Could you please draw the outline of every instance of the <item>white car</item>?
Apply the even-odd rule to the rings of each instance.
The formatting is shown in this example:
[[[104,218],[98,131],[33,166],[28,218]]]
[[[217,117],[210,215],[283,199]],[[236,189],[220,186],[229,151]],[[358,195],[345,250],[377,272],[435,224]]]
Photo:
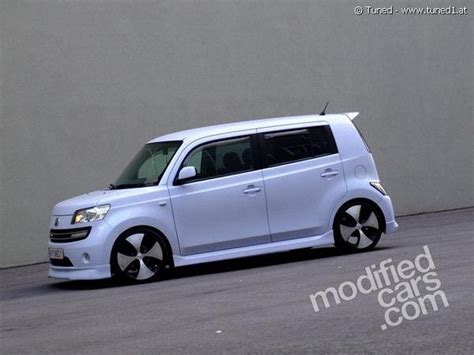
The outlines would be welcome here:
[[[374,248],[383,233],[392,233],[398,228],[391,201],[380,183],[372,155],[367,145],[352,121],[359,113],[346,113],[266,119],[219,125],[188,130],[161,136],[147,143],[138,153],[115,183],[108,189],[96,191],[60,202],[54,207],[50,224],[49,261],[49,277],[76,280],[114,277],[131,282],[138,282],[158,279],[165,268],[334,244],[345,251],[363,251]]]

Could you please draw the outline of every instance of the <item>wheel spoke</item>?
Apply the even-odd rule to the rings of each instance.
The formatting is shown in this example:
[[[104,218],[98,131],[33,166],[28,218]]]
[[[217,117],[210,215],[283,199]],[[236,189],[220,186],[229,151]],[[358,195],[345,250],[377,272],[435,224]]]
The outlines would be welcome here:
[[[346,226],[341,224],[340,226],[340,230],[341,234],[344,239],[344,240],[348,241],[349,239],[352,235],[356,229],[355,227]]]
[[[137,253],[140,253],[140,249],[144,235],[145,234],[141,233],[139,234],[134,234],[126,238],[126,241],[130,243],[135,249]]]
[[[133,256],[131,256],[125,255],[121,253],[117,253],[117,261],[121,270],[124,271],[136,258]]]
[[[357,235],[351,235],[347,240],[348,243],[355,245],[357,245],[359,238]]]
[[[354,206],[353,206],[347,210],[346,209],[346,213],[350,215],[356,222],[357,223],[359,223],[360,220],[359,219],[360,217],[361,205],[356,205]]]
[[[161,261],[163,259],[163,255],[162,250],[158,242],[155,242],[152,248],[151,248],[145,253],[143,253],[143,256],[145,256],[157,259]]]
[[[378,220],[374,212],[373,211],[364,223],[362,223],[363,228],[364,227],[371,227],[377,229],[379,228]]]
[[[358,248],[365,248],[371,245],[373,241],[361,230],[359,230],[359,234],[360,236],[358,246]]]
[[[139,271],[137,276],[136,277],[137,280],[144,280],[149,278],[153,276],[154,274],[154,272],[148,268],[144,262],[142,261],[144,260],[139,260]]]

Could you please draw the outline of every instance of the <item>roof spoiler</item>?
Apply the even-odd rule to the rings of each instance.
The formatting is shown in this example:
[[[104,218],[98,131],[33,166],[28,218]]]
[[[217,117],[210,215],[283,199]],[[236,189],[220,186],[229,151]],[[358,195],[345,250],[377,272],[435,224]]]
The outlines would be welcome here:
[[[350,120],[354,120],[359,114],[359,112],[351,112],[343,114],[346,115]]]

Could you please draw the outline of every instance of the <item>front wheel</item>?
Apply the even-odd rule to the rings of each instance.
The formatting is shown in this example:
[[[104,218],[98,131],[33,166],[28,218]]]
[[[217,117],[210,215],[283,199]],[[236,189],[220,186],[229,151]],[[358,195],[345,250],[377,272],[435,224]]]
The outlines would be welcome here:
[[[121,280],[129,283],[133,283],[157,280],[161,275],[165,267],[166,251],[162,238],[159,234],[152,230],[144,228],[135,228],[124,233],[117,239],[112,250],[111,263],[114,277]]]
[[[366,251],[374,248],[378,242],[383,231],[383,217],[379,209],[369,202],[362,200],[350,201],[342,206],[336,215],[333,226],[334,235],[336,247],[347,252]]]

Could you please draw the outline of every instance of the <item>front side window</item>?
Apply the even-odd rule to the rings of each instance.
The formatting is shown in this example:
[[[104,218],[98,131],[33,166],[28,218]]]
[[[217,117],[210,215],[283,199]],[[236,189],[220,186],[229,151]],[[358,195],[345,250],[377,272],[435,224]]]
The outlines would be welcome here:
[[[337,149],[333,141],[329,126],[321,126],[268,133],[264,134],[265,150],[265,159],[268,167],[274,166],[301,160],[309,159],[325,155],[337,153]]]
[[[115,189],[141,187],[149,186],[158,184],[167,166],[181,144],[181,141],[171,141],[169,142],[147,143],[137,154],[129,164],[117,180],[115,184],[110,187]]]
[[[198,175],[191,181],[208,179],[253,170],[254,166],[250,136],[242,137],[213,142],[198,147],[189,154],[183,163],[183,167],[188,166],[195,166]]]

